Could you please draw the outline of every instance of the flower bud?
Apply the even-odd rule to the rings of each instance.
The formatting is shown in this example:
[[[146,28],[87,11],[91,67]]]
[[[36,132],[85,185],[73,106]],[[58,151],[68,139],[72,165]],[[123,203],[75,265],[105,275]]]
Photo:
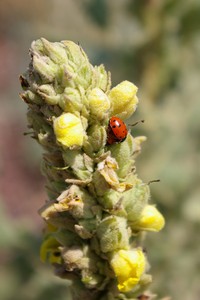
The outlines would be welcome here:
[[[60,98],[60,95],[56,94],[55,90],[53,86],[49,84],[45,84],[40,86],[39,86],[37,90],[37,92],[46,103],[47,104],[52,105],[56,105],[58,102]]]
[[[80,67],[81,64],[89,62],[86,54],[79,45],[69,40],[63,40],[62,43],[65,47],[66,52],[71,65],[75,68]]]
[[[63,43],[59,43],[55,42],[53,44],[44,38],[39,39],[41,40],[43,47],[43,53],[47,55],[54,63],[60,65],[58,64],[63,64],[67,59],[67,55],[65,49],[64,50],[64,45],[61,44]]]
[[[105,126],[101,126],[96,124],[91,126],[90,126],[87,132],[88,138],[84,143],[83,148],[86,153],[92,157],[93,156],[98,153],[99,154],[98,152],[102,150],[106,143],[107,139],[107,135],[106,131]]]
[[[111,102],[111,115],[114,115],[123,119],[126,119],[130,117],[135,111],[137,107],[138,101],[138,99],[136,95],[138,88],[132,83],[128,81],[123,81],[115,87],[111,89],[110,93],[108,95]]]
[[[101,89],[101,90],[105,92],[109,91],[111,84],[111,77],[110,72],[106,72],[104,65],[99,65],[101,66],[94,66],[93,71],[93,73],[91,87],[97,87]]]
[[[63,93],[60,98],[59,102],[59,106],[63,109],[64,112],[68,112],[76,114],[76,113],[80,112],[83,106],[81,99],[80,93],[75,89],[71,87],[66,87]]]
[[[118,249],[128,249],[129,243],[129,235],[127,227],[126,219],[119,217],[113,216],[109,216],[102,220],[97,228],[97,234],[98,238],[99,238],[101,251],[105,253],[114,251]]]
[[[40,105],[44,103],[44,102],[40,96],[34,93],[30,90],[28,90],[20,94],[20,96],[24,102],[34,104]]]
[[[114,157],[115,158],[117,162],[119,167],[117,171],[116,172],[120,178],[123,178],[127,176],[132,170],[134,164],[134,160],[132,156],[133,152],[133,140],[134,140],[130,134],[129,133],[126,139],[123,143],[115,144],[114,144],[109,147],[109,149],[111,152],[112,157]]]
[[[146,260],[143,251],[139,248],[134,248],[136,249],[124,250],[122,249],[117,252],[114,252],[113,256],[110,263],[113,270],[117,278],[118,284],[118,289],[122,292],[128,292],[132,290],[139,282],[141,277],[145,270]]]
[[[149,186],[146,184],[142,183],[139,179],[135,179],[135,184],[132,189],[129,190],[122,194],[122,205],[127,214],[127,220],[129,221],[133,221],[138,220],[142,211],[144,207],[147,203],[150,196]]]
[[[40,55],[35,53],[35,54],[33,57],[33,66],[35,70],[39,75],[44,83],[52,83],[54,80],[57,74],[58,70],[58,66],[51,61],[49,57],[40,56]]]
[[[66,149],[63,153],[63,159],[66,165],[68,165],[73,171],[78,178],[78,179],[83,180],[91,179],[92,174],[91,174],[93,171],[93,160],[87,155],[80,150],[75,150],[75,148],[72,152],[70,149]]]
[[[108,97],[102,90],[98,88],[94,88],[89,92],[88,97],[89,105],[91,114],[93,115],[95,119],[101,120],[107,117],[107,113],[110,107],[110,102]]]
[[[98,201],[103,207],[104,208],[107,210],[111,210],[116,206],[119,201],[120,198],[121,200],[121,193],[112,189],[107,190],[105,193],[104,193],[102,197],[98,197]]]
[[[156,232],[161,230],[164,227],[165,223],[164,217],[162,215],[156,208],[155,206],[151,205],[146,205],[142,211],[139,219],[134,225],[134,223],[131,225],[133,229],[134,228],[139,230],[154,231]]]
[[[79,118],[74,115],[70,113],[64,113],[59,117],[54,119],[53,127],[57,142],[63,147],[68,147],[66,148],[73,147],[82,146],[84,137],[84,132],[82,124],[80,118]]]
[[[69,61],[70,61],[70,66],[74,69],[75,75],[73,79],[74,83],[77,87],[82,86],[86,90],[89,86],[91,82],[92,74],[92,67],[89,62],[87,56],[80,46],[71,41],[63,41],[61,42],[65,45]]]

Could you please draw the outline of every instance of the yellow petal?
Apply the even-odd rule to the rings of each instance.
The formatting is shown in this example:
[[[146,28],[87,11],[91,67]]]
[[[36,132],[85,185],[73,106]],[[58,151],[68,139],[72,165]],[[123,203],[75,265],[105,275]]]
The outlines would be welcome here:
[[[159,231],[163,228],[165,224],[165,220],[161,213],[157,210],[155,206],[151,205],[146,205],[143,210],[140,218],[138,221],[136,226],[141,229],[145,230],[154,231]]]
[[[84,131],[80,118],[70,113],[64,113],[59,117],[54,120],[54,122],[53,126],[56,139],[58,143],[65,147],[82,146],[83,142],[84,135]]]
[[[96,117],[100,118],[100,119],[104,117],[104,115],[108,110],[110,107],[110,101],[108,97],[102,90],[98,88],[94,88],[94,89],[90,91],[88,98],[91,112],[92,114],[96,115]]]
[[[136,249],[125,250],[121,250],[115,253],[111,261],[111,265],[116,276],[118,281],[118,289],[123,292],[127,292],[131,290],[140,280],[141,277],[145,270],[146,260],[143,251],[139,248],[134,248]]]
[[[41,258],[42,262],[46,262],[47,261],[53,264],[54,263],[61,263],[61,259],[60,252],[58,248],[60,245],[56,239],[51,236],[48,236],[43,242],[40,248],[40,260]]]
[[[136,110],[138,102],[138,99],[136,95],[138,88],[132,83],[128,81],[123,81],[111,90],[108,96],[111,102],[111,105],[112,115],[115,115],[123,119],[129,118],[134,112]]]

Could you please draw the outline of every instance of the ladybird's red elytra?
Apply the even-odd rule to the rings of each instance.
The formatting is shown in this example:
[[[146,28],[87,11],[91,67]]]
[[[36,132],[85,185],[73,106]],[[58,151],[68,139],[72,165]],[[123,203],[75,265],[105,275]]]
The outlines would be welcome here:
[[[122,142],[126,139],[128,132],[126,125],[121,119],[115,116],[114,116],[110,118],[107,131],[107,144],[110,145],[117,143],[121,143]]]

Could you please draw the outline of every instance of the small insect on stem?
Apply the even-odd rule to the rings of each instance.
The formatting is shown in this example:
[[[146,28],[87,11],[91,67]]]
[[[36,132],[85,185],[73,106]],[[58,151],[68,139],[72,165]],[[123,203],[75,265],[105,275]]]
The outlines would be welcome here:
[[[125,123],[119,118],[115,116],[114,116],[110,118],[107,130],[107,144],[109,145],[121,143],[126,139],[128,132],[128,130]]]
[[[119,118],[115,116],[114,116],[110,118],[107,130],[107,145],[109,145],[121,143],[126,139],[128,132],[128,130],[125,123]],[[129,126],[134,126],[141,122],[144,123],[144,120],[139,120],[133,124],[129,124]]]

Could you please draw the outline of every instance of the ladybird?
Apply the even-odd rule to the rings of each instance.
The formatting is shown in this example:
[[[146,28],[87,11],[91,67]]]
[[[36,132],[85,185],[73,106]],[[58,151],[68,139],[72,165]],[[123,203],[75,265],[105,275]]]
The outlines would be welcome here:
[[[119,118],[115,116],[114,116],[110,118],[107,131],[107,144],[110,145],[117,143],[121,143],[122,142],[126,139],[128,132],[127,128],[124,122]]]

